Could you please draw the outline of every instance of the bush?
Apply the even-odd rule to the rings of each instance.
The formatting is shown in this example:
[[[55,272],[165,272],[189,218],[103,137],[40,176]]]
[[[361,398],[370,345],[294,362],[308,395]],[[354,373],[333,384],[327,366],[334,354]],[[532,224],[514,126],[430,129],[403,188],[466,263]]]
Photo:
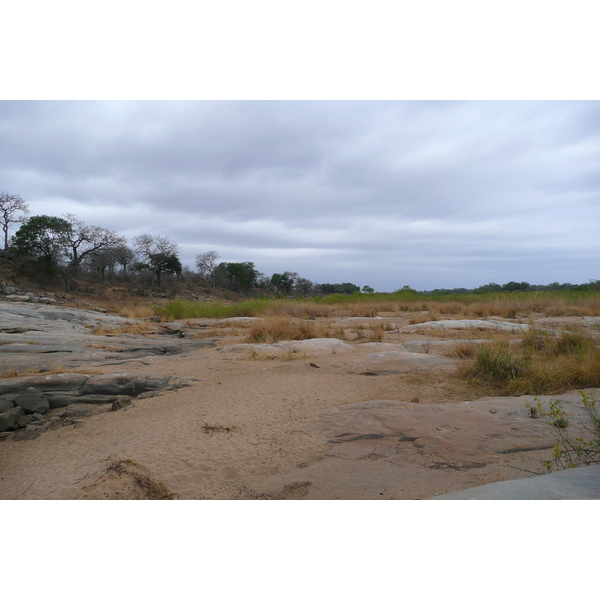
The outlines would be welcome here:
[[[554,470],[561,470],[600,463],[600,418],[598,414],[598,406],[599,400],[592,397],[580,390],[581,401],[589,416],[589,422],[582,426],[587,438],[580,437],[572,439],[569,429],[570,425],[560,399],[550,401],[547,409],[543,402],[538,398],[534,398],[534,406],[528,406],[533,417],[543,417],[554,430],[557,436],[557,440],[552,459],[542,461],[542,465],[548,473]]]

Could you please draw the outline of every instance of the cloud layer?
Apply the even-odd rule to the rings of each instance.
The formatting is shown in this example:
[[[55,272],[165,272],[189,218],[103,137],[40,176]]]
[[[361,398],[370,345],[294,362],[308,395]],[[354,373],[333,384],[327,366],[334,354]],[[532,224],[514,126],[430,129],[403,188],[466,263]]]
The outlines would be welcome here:
[[[26,198],[34,214],[75,214],[89,223],[113,229],[129,238],[140,233],[166,234],[180,245],[182,262],[193,267],[195,254],[214,249],[227,261],[253,261],[267,275],[289,269],[316,282],[351,282],[388,292],[407,284],[418,289],[473,287],[492,281],[583,282],[598,277],[600,202],[600,102],[496,102],[336,101],[28,102],[0,101],[0,188]]]

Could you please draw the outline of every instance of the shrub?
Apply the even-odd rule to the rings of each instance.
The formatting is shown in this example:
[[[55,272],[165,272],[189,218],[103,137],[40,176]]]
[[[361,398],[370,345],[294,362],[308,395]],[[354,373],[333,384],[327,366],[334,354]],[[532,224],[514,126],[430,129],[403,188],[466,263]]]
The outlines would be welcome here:
[[[582,425],[586,440],[582,437],[572,438],[569,429],[570,425],[560,399],[550,400],[547,410],[544,403],[538,398],[534,398],[534,406],[528,406],[532,416],[539,416],[545,419],[549,425],[553,427],[557,437],[557,442],[555,446],[552,459],[542,461],[542,465],[548,473],[554,470],[561,470],[600,463],[600,418],[598,414],[598,405],[599,401],[580,390],[581,401],[587,412],[590,421]]]

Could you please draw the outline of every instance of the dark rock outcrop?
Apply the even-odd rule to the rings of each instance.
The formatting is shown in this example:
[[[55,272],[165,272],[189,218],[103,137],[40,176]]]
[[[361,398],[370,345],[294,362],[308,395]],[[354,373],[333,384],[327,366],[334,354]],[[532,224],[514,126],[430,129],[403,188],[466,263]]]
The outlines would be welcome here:
[[[112,404],[111,410],[115,411],[131,405],[131,397],[150,397],[161,390],[181,388],[189,384],[185,380],[170,378],[160,379],[149,373],[118,373],[106,375],[90,375],[74,373],[62,373],[45,376],[24,377],[0,380],[0,433],[26,429],[32,432],[15,435],[9,434],[14,441],[36,438],[43,430],[57,426],[56,414],[51,411],[66,409],[59,416],[63,423],[70,422],[74,414],[88,415],[89,411],[84,405]],[[10,439],[8,435],[2,435],[0,439]]]
[[[16,405],[21,407],[25,412],[27,414],[40,413],[44,413],[48,411],[50,407],[49,402],[42,391],[36,388],[30,387],[24,392],[18,395],[13,401]]]

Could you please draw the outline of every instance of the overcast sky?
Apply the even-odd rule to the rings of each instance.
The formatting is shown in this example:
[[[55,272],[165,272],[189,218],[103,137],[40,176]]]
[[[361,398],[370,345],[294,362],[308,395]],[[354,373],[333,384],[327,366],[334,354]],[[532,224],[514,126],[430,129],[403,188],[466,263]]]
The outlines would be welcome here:
[[[406,285],[419,289],[474,287],[493,281],[564,282],[579,283],[600,277],[600,103],[595,101],[39,101],[1,101],[0,106],[0,189],[24,197],[33,214],[61,215],[72,212],[87,223],[114,229],[129,240],[141,233],[166,235],[179,244],[181,261],[193,269],[196,254],[215,249],[224,261],[252,261],[263,274],[293,270],[315,282],[350,282],[389,292]]]

